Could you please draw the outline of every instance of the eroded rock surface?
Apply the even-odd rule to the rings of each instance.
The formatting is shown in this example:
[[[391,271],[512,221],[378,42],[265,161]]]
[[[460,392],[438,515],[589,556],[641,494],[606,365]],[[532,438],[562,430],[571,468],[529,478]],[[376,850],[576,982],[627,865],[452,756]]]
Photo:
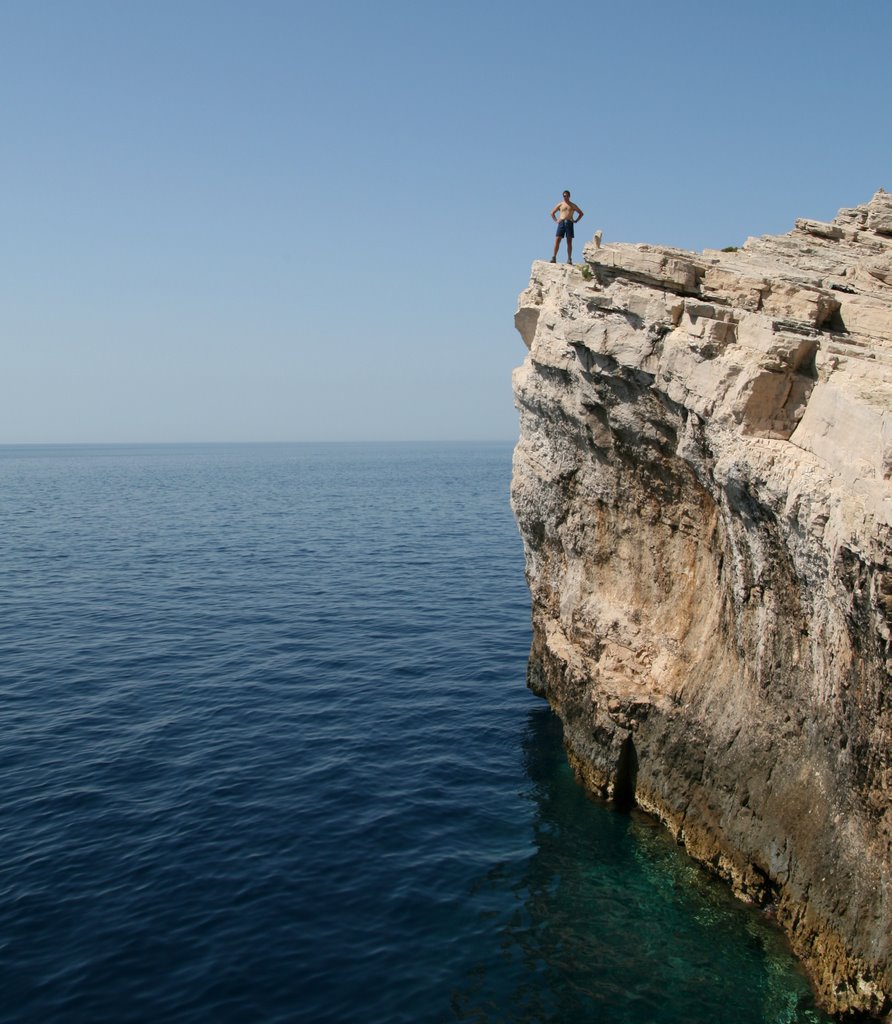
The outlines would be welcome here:
[[[750,239],[740,251],[695,253],[645,245],[587,245],[582,269],[536,262],[515,321],[530,353],[513,378],[521,428],[515,455],[512,501],[524,541],[535,628],[528,679],[563,718],[568,754],[580,778],[602,797],[635,802],[661,818],[693,855],[724,877],[746,898],[773,904],[829,1010],[884,1015],[892,1011],[892,782],[890,690],[892,587],[892,196],[880,191],[869,204],[841,211],[831,224],[801,219],[789,235]]]

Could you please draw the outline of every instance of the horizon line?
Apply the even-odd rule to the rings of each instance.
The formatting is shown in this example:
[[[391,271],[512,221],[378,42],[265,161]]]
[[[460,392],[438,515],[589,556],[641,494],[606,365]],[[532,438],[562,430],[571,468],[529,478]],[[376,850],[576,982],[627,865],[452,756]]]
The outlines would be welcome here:
[[[284,445],[307,444],[479,444],[514,443],[517,438],[433,438],[403,439],[311,439],[289,440],[186,440],[96,441],[0,441],[0,448],[24,447],[148,446],[175,445],[189,446],[212,445]]]

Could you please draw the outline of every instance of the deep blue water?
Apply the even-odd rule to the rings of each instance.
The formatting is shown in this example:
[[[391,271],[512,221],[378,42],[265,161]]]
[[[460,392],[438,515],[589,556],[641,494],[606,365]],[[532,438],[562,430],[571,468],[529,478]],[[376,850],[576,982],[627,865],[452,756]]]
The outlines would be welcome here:
[[[620,814],[587,800],[567,770],[556,720],[524,687],[529,614],[520,543],[508,504],[510,445],[236,445],[232,446],[0,447],[2,741],[0,749],[0,1020],[35,1022],[407,1022],[608,1022],[612,1024],[823,1021],[780,936],[756,912],[737,903],[643,816]]]

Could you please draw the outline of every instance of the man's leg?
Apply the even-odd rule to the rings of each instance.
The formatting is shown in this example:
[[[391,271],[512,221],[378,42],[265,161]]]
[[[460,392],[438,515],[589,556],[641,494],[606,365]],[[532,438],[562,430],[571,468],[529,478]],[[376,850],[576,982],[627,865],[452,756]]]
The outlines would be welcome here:
[[[572,236],[568,234],[566,239],[567,243],[567,262],[568,264],[572,263]]]
[[[552,259],[552,262],[555,262],[560,244],[561,239],[560,235],[556,235],[555,239],[554,248]]]

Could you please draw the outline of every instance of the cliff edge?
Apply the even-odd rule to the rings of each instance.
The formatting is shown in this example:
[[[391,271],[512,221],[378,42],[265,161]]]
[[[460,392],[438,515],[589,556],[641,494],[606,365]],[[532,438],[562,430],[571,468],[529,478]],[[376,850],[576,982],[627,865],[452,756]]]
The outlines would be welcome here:
[[[528,682],[561,716],[569,759],[585,785],[606,798],[637,805],[661,818],[693,856],[730,881],[739,895],[771,906],[812,976],[822,1004],[834,1013],[892,1017],[892,756],[892,635],[892,195],[881,191],[866,205],[842,210],[831,223],[800,219],[789,234],[748,240],[741,250],[693,252],[640,244],[586,245],[581,268],[535,262],[515,320],[529,353],[513,377],[521,431],[514,458],[512,502],[524,543],[534,625]]]

